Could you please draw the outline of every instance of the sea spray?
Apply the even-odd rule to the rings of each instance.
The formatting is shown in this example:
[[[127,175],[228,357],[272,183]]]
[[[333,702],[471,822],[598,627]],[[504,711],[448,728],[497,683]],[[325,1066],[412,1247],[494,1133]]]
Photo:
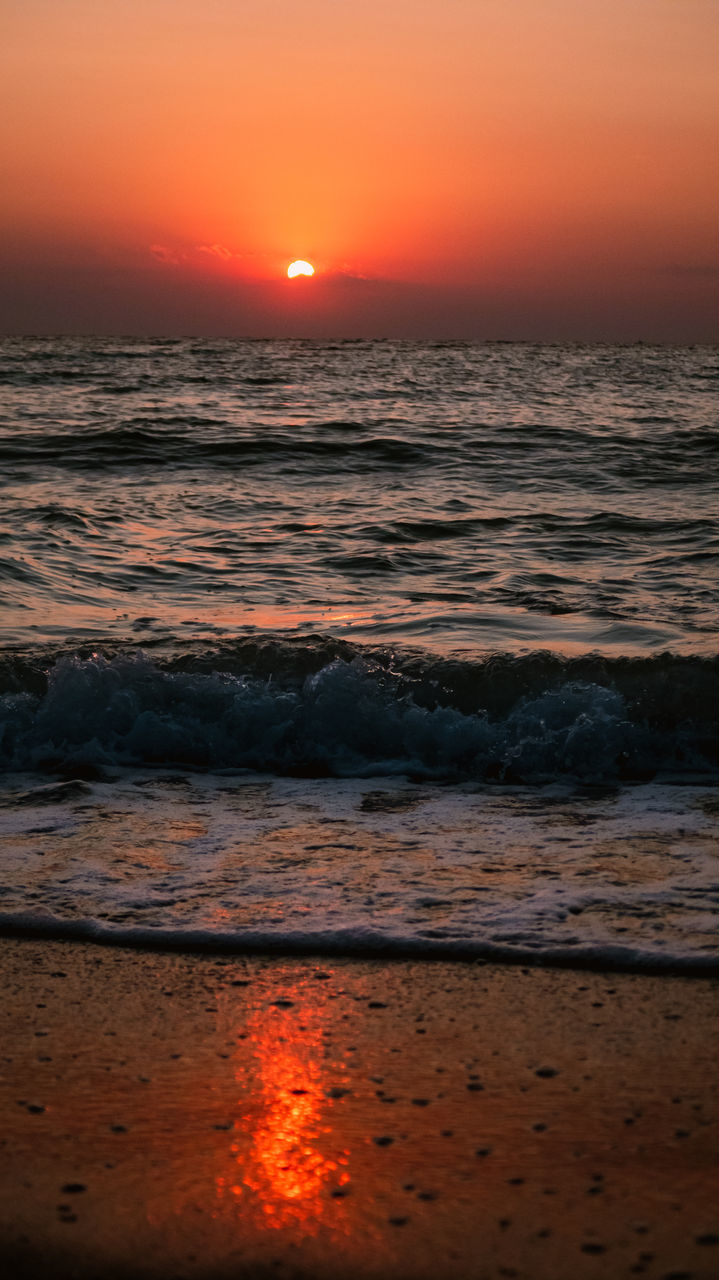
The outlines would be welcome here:
[[[0,753],[5,768],[17,770],[123,765],[179,765],[215,771],[235,768],[285,774],[360,776],[404,774],[446,780],[475,779],[539,784],[563,779],[638,780],[669,772],[675,775],[716,774],[719,764],[719,733],[711,701],[719,686],[717,663],[705,660],[561,663],[546,654],[506,660],[455,660],[444,669],[431,657],[346,647],[339,657],[332,642],[319,637],[307,645],[268,638],[262,646],[225,645],[213,655],[200,648],[151,657],[140,649],[55,657],[44,674],[41,654],[18,656],[4,682],[15,686],[0,696]]]

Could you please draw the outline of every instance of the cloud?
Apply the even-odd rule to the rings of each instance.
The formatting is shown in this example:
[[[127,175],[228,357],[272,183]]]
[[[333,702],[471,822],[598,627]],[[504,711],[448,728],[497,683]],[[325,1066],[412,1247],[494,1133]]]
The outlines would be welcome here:
[[[186,252],[178,250],[166,245],[158,244],[153,244],[149,246],[150,253],[160,262],[170,265],[177,265],[187,260]]]
[[[322,271],[321,278],[324,282],[356,286],[372,286],[393,283],[380,277],[368,276],[343,267],[338,269]]]
[[[251,257],[252,255],[235,251],[222,244],[200,244],[175,247],[157,243],[149,245],[149,251],[157,261],[167,265],[179,265],[196,261],[201,261],[208,257],[225,262]]]
[[[225,261],[239,259],[248,257],[252,255],[231,250],[227,246],[220,244],[214,244],[210,245],[199,245],[195,246],[195,252],[215,257]]]

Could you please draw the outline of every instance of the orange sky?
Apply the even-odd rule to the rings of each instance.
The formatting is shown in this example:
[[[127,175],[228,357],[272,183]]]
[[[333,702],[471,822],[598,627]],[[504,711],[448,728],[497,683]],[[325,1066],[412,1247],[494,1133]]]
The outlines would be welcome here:
[[[56,332],[364,335],[719,340],[719,4],[712,0],[363,0],[25,0],[2,13],[0,264],[4,279],[0,326],[4,332]],[[286,281],[283,272],[294,257],[308,258],[318,269],[313,280]]]

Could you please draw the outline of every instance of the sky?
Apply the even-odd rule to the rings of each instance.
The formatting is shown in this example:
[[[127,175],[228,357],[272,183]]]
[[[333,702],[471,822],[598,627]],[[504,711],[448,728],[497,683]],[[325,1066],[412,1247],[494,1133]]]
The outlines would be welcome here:
[[[712,342],[719,336],[719,0],[276,0],[0,0],[0,332],[137,334]],[[315,265],[315,277],[287,280],[286,266],[297,257]]]

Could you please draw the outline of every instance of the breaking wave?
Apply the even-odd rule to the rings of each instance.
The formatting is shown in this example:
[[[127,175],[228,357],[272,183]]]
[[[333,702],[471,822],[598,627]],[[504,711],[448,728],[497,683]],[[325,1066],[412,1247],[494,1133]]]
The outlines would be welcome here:
[[[472,779],[535,784],[566,778],[630,781],[665,775],[719,774],[719,733],[714,709],[719,703],[719,659],[664,655],[648,658],[607,659],[595,656],[566,660],[548,653],[445,659],[410,650],[400,652],[361,647],[322,636],[300,641],[266,637],[178,650],[115,649],[53,653],[42,650],[7,653],[0,664],[0,761],[7,770],[46,770],[82,776],[113,765],[181,766],[216,772],[239,769],[307,777],[397,775],[444,780]]]

